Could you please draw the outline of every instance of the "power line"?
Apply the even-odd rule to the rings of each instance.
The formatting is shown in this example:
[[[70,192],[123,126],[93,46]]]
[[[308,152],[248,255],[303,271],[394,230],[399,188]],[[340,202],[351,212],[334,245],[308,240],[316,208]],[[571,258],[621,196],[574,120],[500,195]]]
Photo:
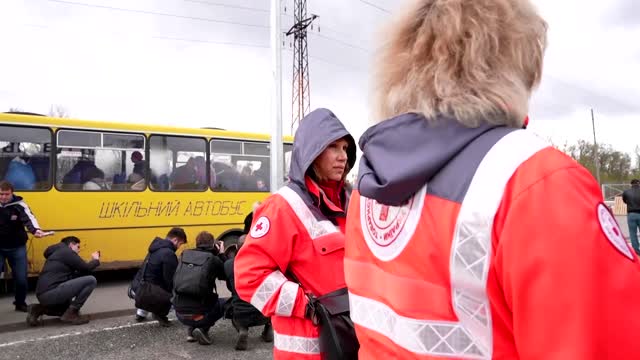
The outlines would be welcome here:
[[[186,2],[199,3],[205,5],[218,7],[222,7],[229,8],[245,10],[259,12],[269,13],[270,11],[269,9],[255,8],[236,5],[232,5],[224,3],[219,3],[211,2],[203,0],[182,0]]]
[[[375,8],[383,12],[388,13],[390,14],[391,12],[390,10],[383,8],[377,5],[365,0],[358,0],[361,2],[365,4]]]
[[[126,12],[150,15],[161,16],[208,22],[219,23],[242,26],[260,28],[269,28],[269,25],[264,25],[245,23],[230,21],[214,19],[172,14],[141,10],[113,7],[109,6],[92,4],[82,3],[64,0],[44,0],[46,1],[70,5],[104,9],[116,11]]]
[[[220,45],[237,46],[243,47],[266,48],[270,48],[270,45],[253,44],[239,43],[233,42],[217,41],[205,40],[195,39],[179,38],[159,36],[154,36],[151,38],[161,40],[178,41],[187,42],[204,43]]]
[[[350,47],[364,52],[368,54],[371,53],[371,50],[352,44],[342,40],[327,36],[324,35],[319,33],[310,33],[310,34],[323,38],[327,40],[336,42],[348,47]]]

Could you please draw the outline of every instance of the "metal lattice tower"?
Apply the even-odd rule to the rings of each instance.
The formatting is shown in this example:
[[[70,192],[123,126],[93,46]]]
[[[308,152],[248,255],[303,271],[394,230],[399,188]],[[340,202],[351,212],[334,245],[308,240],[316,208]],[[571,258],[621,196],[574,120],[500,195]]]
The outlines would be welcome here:
[[[313,14],[307,18],[307,0],[294,0],[294,24],[286,34],[287,36],[294,35],[292,90],[292,113],[291,132],[293,135],[301,119],[310,111],[310,95],[309,72],[308,50],[307,39],[307,29],[318,16]]]

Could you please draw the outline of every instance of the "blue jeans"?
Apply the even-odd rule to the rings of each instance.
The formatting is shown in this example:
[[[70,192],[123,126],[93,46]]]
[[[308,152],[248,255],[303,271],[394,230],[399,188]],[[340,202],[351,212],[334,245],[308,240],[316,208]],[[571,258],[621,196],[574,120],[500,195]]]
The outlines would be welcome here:
[[[629,233],[632,246],[637,254],[640,255],[640,244],[638,240],[638,229],[640,229],[640,213],[627,213],[627,220],[629,229]]]
[[[26,304],[26,299],[28,284],[28,270],[26,246],[21,246],[21,247],[9,249],[0,249],[0,263],[3,264],[7,258],[12,274],[12,278],[14,282],[15,299],[14,304],[19,305]]]

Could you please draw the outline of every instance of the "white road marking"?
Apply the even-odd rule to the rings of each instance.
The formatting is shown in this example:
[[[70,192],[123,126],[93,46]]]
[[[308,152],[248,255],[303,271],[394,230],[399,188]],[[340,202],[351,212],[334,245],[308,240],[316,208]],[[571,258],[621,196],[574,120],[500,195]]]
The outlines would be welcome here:
[[[68,337],[75,336],[83,335],[100,332],[107,331],[112,331],[122,329],[135,327],[140,326],[157,324],[157,321],[147,321],[149,322],[135,323],[129,324],[112,327],[108,327],[100,329],[92,329],[84,331],[76,331],[64,334],[48,336],[30,339],[16,341],[5,343],[0,343],[0,348],[18,345],[28,343],[51,340]]]

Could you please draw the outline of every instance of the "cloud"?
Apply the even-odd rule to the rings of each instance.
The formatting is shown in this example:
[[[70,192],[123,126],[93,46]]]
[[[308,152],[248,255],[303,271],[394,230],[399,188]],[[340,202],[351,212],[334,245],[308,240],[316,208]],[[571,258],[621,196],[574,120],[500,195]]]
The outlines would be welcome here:
[[[640,26],[640,7],[637,0],[618,0],[609,2],[610,5],[614,5],[609,10],[604,13],[604,20],[609,24],[621,26],[627,26],[636,27]]]
[[[640,112],[640,103],[627,101],[618,97],[607,90],[602,90],[593,84],[585,86],[558,78],[551,76],[546,76],[542,82],[540,87],[534,95],[531,105],[531,112],[535,117],[543,119],[548,118],[558,119],[571,114],[578,109],[586,107],[595,109],[599,112],[614,116],[632,114]]]

